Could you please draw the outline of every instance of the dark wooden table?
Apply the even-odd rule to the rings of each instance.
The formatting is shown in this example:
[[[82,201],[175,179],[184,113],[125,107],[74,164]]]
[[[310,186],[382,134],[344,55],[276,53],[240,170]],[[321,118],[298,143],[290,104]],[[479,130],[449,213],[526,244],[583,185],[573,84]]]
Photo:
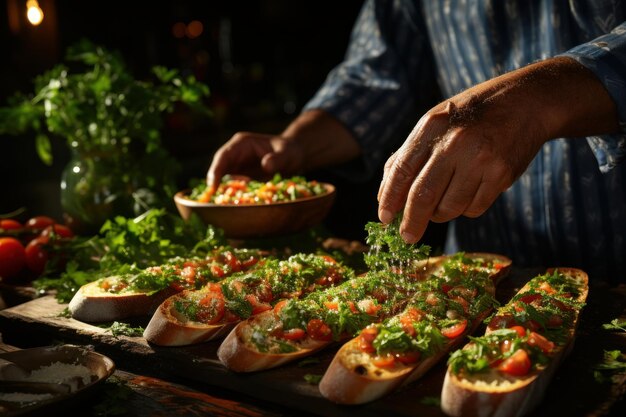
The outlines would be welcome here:
[[[316,355],[317,362],[305,366],[298,362],[275,369],[251,374],[237,374],[226,370],[216,358],[217,341],[188,347],[166,348],[150,345],[141,337],[114,336],[106,329],[60,316],[66,305],[60,304],[50,295],[28,300],[34,294],[23,288],[24,299],[0,312],[0,330],[5,344],[0,349],[24,348],[63,343],[91,346],[94,350],[115,360],[117,371],[84,408],[83,415],[96,416],[116,404],[138,416],[181,415],[260,416],[327,416],[331,417],[360,416],[413,416],[440,417],[444,415],[434,401],[438,400],[445,371],[445,363],[441,363],[419,380],[390,395],[368,404],[359,406],[339,406],[331,403],[320,395],[316,386],[305,382],[305,374],[323,374],[336,349],[331,348]],[[547,392],[544,400],[532,416],[626,416],[626,372],[599,383],[594,377],[594,367],[602,361],[604,350],[620,350],[626,353],[626,333],[606,331],[601,325],[615,318],[626,317],[626,285],[611,285],[601,282],[592,282],[588,302],[581,316],[577,340],[571,353],[557,373]],[[538,269],[514,269],[509,277],[502,281],[498,289],[498,298],[503,303],[531,277],[543,271]],[[148,318],[139,318],[129,324],[146,326]]]

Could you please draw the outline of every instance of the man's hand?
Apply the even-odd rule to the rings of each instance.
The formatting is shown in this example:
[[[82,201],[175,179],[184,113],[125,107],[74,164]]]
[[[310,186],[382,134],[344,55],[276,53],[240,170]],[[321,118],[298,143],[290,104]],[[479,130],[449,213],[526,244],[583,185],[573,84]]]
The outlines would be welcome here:
[[[422,117],[399,150],[388,159],[379,191],[379,219],[386,224],[398,213],[405,210],[400,230],[404,240],[412,244],[421,238],[429,222],[446,222],[459,216],[478,217],[490,207],[497,197],[521,175],[546,141],[563,136],[582,136],[617,131],[617,118],[614,104],[601,84],[586,68],[568,58],[556,58],[529,66],[482,83],[459,94],[433,108]]]
[[[327,166],[337,165],[357,157],[360,153],[359,145],[348,130],[338,121],[322,110],[311,110],[301,114],[279,135],[270,135],[246,132],[237,133],[216,152],[207,174],[207,182],[209,186],[217,187],[223,174],[244,174],[256,179],[279,172],[284,175],[293,175]]]
[[[256,179],[278,172],[289,175],[299,172],[303,165],[303,151],[300,145],[294,141],[289,141],[280,136],[246,132],[238,132],[216,152],[207,174],[207,182],[209,186],[217,187],[222,176],[227,173],[245,174]]]

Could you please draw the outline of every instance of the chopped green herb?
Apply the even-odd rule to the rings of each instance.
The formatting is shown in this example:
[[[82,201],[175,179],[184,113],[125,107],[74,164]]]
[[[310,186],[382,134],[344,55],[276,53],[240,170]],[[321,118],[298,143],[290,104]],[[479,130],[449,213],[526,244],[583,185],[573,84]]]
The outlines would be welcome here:
[[[616,330],[626,332],[626,319],[615,318],[617,319],[613,319],[610,323],[606,323],[602,325],[603,329],[608,330]]]
[[[314,385],[318,385],[321,380],[323,376],[324,375],[312,374],[307,374],[303,376],[305,377],[304,378],[307,383]]]

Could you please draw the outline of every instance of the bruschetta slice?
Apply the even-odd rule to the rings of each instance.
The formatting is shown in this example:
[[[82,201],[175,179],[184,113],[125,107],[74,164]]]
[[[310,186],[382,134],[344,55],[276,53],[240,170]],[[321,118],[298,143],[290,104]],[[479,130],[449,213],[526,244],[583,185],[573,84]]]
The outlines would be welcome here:
[[[436,261],[421,265],[419,272],[408,275],[391,271],[373,271],[342,284],[337,287],[313,293],[301,300],[292,300],[269,311],[238,324],[223,342],[218,351],[218,358],[230,369],[239,372],[250,372],[275,367],[311,354],[335,342],[343,341],[352,337],[368,325],[379,322],[402,311],[411,296],[418,288],[420,282],[427,278],[430,273],[448,268],[448,262],[458,262],[450,257],[441,257]]]
[[[346,404],[360,404],[375,400],[420,377],[476,328],[491,312],[496,303],[494,296],[496,282],[508,273],[511,261],[503,256],[492,254],[468,254],[460,253],[448,258],[428,279],[421,282],[418,289],[401,313],[382,322],[371,325],[362,330],[358,336],[349,341],[340,348],[320,382],[319,388],[322,395],[335,403]]]
[[[199,288],[210,282],[216,282],[233,273],[254,268],[265,255],[260,251],[245,249],[219,248],[204,258],[174,259],[163,265],[151,267],[144,270],[132,271],[121,275],[102,278],[82,286],[69,303],[69,309],[73,318],[87,322],[104,322],[151,314],[168,297],[183,290]]]
[[[268,260],[260,267],[251,272],[235,274],[218,284],[210,284],[201,290],[187,291],[171,296],[162,303],[154,314],[144,332],[144,336],[149,342],[163,346],[181,346],[204,342],[216,339],[227,333],[237,322],[271,309],[279,300],[301,297],[317,289],[335,285],[354,276],[352,269],[342,265],[329,256],[312,254],[296,254],[285,260]]]
[[[563,359],[572,348],[579,316],[588,295],[588,276],[584,271],[573,268],[555,268],[532,279],[504,306],[500,308],[490,320],[484,336],[473,338],[463,349],[459,349],[450,356],[442,390],[441,405],[443,411],[450,416],[496,416],[501,417],[522,416],[528,413],[539,404],[552,377]]]

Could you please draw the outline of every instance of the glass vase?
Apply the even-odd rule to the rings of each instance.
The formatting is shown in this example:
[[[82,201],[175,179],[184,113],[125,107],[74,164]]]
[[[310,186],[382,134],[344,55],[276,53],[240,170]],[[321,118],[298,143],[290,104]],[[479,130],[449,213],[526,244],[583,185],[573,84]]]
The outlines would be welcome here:
[[[78,234],[96,234],[107,219],[111,219],[118,215],[128,217],[134,214],[134,201],[133,194],[137,187],[133,182],[131,173],[132,161],[122,154],[113,152],[87,152],[74,148],[72,152],[72,156],[61,175],[61,204],[67,224]]]

